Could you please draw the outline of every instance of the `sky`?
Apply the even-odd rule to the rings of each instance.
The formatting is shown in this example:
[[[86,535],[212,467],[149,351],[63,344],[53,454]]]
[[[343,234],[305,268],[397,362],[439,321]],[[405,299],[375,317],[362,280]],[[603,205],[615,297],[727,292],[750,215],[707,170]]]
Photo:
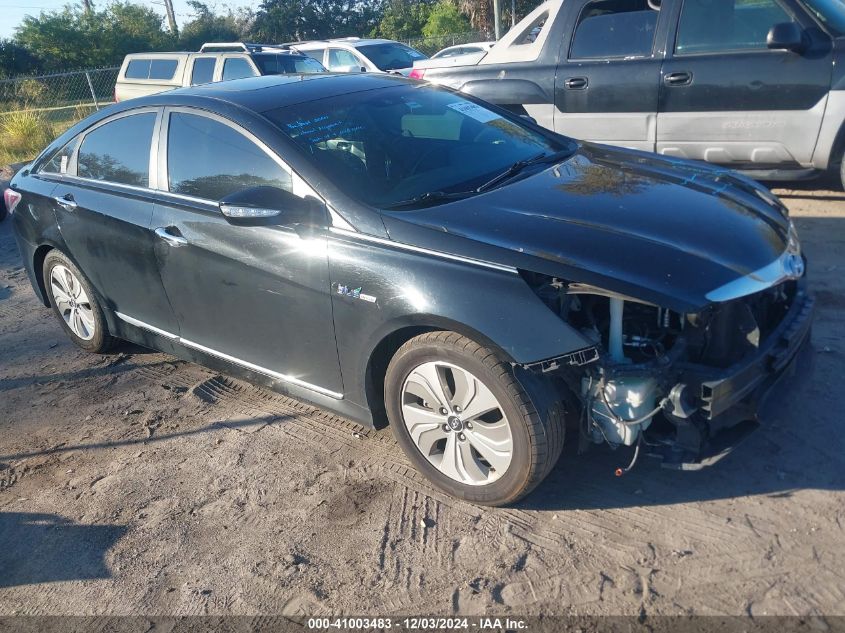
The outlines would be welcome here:
[[[43,11],[47,11],[59,9],[68,4],[68,0],[0,0],[0,38],[8,38],[14,34],[14,30],[22,21],[26,15],[38,15]],[[187,4],[186,0],[173,0],[178,22],[180,26],[190,17],[191,11]],[[253,5],[258,3],[239,0],[224,3],[206,2],[210,7],[219,10],[223,10],[228,6],[235,8],[242,6]],[[161,14],[165,14],[164,6],[162,0],[135,0],[140,4],[144,4],[153,8]],[[94,0],[95,6],[102,6],[106,5],[106,0]]]

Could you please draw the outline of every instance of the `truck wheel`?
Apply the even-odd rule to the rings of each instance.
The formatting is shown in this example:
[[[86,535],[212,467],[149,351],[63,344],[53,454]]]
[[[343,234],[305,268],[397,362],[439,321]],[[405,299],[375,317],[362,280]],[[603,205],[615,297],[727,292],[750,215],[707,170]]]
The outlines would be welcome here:
[[[503,361],[492,351],[454,332],[440,331],[422,334],[405,343],[392,358],[385,377],[385,404],[395,437],[414,465],[438,487],[451,495],[476,503],[496,506],[515,502],[536,487],[554,466],[562,450],[564,435],[563,409],[558,400],[530,395],[517,378],[511,365]]]
[[[114,339],[109,333],[102,309],[90,284],[73,262],[58,250],[52,250],[46,256],[43,266],[43,278],[50,304],[69,338],[79,347],[89,352],[104,353],[113,345]]]

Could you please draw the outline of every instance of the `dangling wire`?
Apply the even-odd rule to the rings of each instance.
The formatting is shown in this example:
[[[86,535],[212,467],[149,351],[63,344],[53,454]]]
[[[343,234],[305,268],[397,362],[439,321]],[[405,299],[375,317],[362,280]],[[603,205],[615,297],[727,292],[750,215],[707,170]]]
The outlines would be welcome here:
[[[637,462],[643,438],[643,433],[641,432],[639,433],[633,456],[631,461],[626,468],[617,468],[615,471],[615,476],[620,477],[626,474],[632,470]]]

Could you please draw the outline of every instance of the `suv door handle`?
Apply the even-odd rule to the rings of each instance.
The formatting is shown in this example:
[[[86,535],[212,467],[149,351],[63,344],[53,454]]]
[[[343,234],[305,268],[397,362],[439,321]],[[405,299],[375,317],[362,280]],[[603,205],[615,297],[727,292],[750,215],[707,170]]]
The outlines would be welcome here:
[[[692,83],[693,76],[692,72],[687,71],[671,72],[664,76],[664,83],[668,86],[686,86]]]
[[[174,235],[169,232],[167,227],[161,227],[154,230],[155,235],[162,239],[169,245],[177,248],[188,244],[188,240],[183,237]]]
[[[72,212],[75,211],[78,205],[74,200],[72,193],[68,193],[61,197],[57,196],[56,195],[53,199],[55,202],[65,209]]]
[[[585,90],[588,86],[588,78],[584,77],[574,77],[565,79],[564,84],[564,88],[572,90]]]

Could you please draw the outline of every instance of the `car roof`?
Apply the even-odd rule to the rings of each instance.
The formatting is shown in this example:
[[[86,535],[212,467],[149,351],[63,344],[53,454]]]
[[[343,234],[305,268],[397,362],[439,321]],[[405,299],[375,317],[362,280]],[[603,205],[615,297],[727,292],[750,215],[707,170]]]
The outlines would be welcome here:
[[[319,99],[394,86],[399,84],[416,85],[420,83],[397,75],[369,73],[317,73],[311,74],[268,75],[206,84],[173,90],[126,101],[128,105],[141,106],[164,105],[201,105],[210,101],[229,103],[259,113],[278,108]]]
[[[294,48],[300,48],[304,50],[310,50],[320,48],[326,48],[333,45],[344,45],[356,48],[360,46],[375,44],[393,44],[400,43],[393,40],[376,38],[336,38],[338,39],[319,40],[291,43],[290,46]]]

